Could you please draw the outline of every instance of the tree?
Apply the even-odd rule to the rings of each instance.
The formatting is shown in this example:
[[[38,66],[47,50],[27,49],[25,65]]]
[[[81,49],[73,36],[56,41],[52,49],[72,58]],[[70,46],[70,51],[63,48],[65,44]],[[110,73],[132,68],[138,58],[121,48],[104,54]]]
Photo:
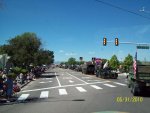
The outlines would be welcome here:
[[[16,65],[20,65],[21,67],[24,63],[24,65],[28,65],[34,61],[34,54],[37,53],[41,45],[41,41],[40,40],[36,35],[35,33],[31,33],[27,32],[28,33],[25,33],[21,35],[16,36],[16,37],[9,40],[8,40],[10,48],[11,46],[10,52],[8,49],[8,55],[12,56],[11,59],[15,64]]]
[[[109,60],[106,59],[102,59],[103,64],[104,64]]]
[[[79,65],[80,65],[84,64],[84,61],[76,61],[76,64]]]
[[[113,55],[110,60],[109,62],[109,66],[113,69],[117,69],[119,65],[119,60],[118,60],[116,55]]]
[[[127,57],[125,57],[123,64],[124,70],[127,71],[128,71],[130,66],[133,65],[133,58],[129,53]]]
[[[15,66],[24,67],[24,66],[28,66],[32,63],[38,65],[45,64],[49,64],[54,62],[54,55],[53,51],[45,50],[44,50],[40,48],[42,44],[40,39],[39,39],[35,33],[26,32],[13,38],[9,40],[7,45],[2,45],[0,48],[0,53],[2,54],[7,53],[10,57],[11,55],[10,61],[14,63]]]
[[[54,52],[52,51],[40,49],[37,53],[35,53],[34,57],[35,55],[34,59],[35,57],[34,61],[35,65],[49,64],[53,63],[54,61]]]
[[[71,58],[68,59],[68,64],[71,65],[75,65],[76,63],[76,59],[71,57]]]

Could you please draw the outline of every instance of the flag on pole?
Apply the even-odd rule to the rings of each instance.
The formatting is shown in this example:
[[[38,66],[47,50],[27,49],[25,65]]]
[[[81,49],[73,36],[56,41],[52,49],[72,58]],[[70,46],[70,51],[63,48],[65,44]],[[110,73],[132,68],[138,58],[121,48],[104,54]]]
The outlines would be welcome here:
[[[103,69],[104,69],[108,67],[108,61],[104,64]]]
[[[133,66],[134,70],[134,78],[136,78],[137,66],[137,51],[134,58]]]

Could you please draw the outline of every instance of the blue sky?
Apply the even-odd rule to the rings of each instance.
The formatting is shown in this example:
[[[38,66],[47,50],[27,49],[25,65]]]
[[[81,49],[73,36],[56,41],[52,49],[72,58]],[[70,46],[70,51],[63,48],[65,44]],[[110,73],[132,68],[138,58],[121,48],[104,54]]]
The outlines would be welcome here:
[[[66,60],[71,57],[74,57],[78,60],[81,55],[85,60],[91,60],[91,57],[107,58],[108,60],[114,54],[116,54],[119,60],[123,60],[125,56],[129,53],[134,56],[136,49],[135,45],[131,45],[121,44],[117,47],[112,43],[108,43],[104,48],[102,41],[104,36],[108,39],[106,40],[114,41],[115,38],[118,37],[120,42],[129,42],[150,43],[150,19],[146,19],[136,15],[126,12],[117,9],[100,3],[94,0],[2,0],[4,4],[3,8],[0,9],[0,45],[5,44],[7,40],[25,32],[32,32],[36,33],[39,38],[41,38],[43,45],[42,47],[50,50],[54,51],[55,55],[55,61],[62,61]],[[101,0],[115,5],[135,12],[144,16],[150,17],[150,0]],[[150,60],[149,54],[149,50],[139,50],[140,54],[138,58],[142,60]],[[143,8],[141,7],[145,7],[145,12],[138,11]]]

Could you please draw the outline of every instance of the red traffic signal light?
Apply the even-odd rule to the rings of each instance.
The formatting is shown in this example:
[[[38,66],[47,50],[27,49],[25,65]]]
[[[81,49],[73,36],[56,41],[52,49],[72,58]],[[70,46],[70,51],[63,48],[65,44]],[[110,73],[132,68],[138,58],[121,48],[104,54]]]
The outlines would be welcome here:
[[[103,45],[106,46],[107,44],[107,39],[105,38],[103,38]]]
[[[115,45],[118,46],[119,44],[119,39],[117,38],[115,38]]]

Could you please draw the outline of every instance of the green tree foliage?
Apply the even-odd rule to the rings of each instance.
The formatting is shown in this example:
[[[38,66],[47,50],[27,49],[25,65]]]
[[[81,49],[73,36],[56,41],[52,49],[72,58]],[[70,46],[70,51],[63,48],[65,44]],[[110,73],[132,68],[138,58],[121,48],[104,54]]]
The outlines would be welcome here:
[[[71,65],[75,65],[76,63],[76,59],[71,57],[71,58],[68,59],[68,64]]]
[[[130,66],[133,65],[133,58],[129,53],[127,57],[125,57],[123,64],[124,70],[127,71],[128,71]]]
[[[109,62],[109,66],[113,69],[117,69],[119,66],[119,60],[118,60],[116,55],[113,55],[110,60]]]
[[[34,57],[35,55],[34,59],[35,65],[49,64],[53,62],[54,62],[54,52],[52,51],[40,49],[37,53],[35,53]]]
[[[84,61],[76,61],[76,64],[79,65],[80,65],[84,64]]]
[[[105,64],[107,61],[107,59],[102,59],[103,64]]]
[[[16,37],[9,40],[8,39],[8,43],[9,44],[0,46],[0,54],[7,53],[10,57],[11,55],[10,61],[14,63],[15,66],[20,66],[25,65],[29,66],[31,63],[39,65],[42,64],[49,64],[54,62],[54,55],[53,51],[46,50],[40,49],[41,45],[42,45],[41,40],[37,37],[35,33],[25,32],[27,33],[25,33],[21,35],[16,36]]]

